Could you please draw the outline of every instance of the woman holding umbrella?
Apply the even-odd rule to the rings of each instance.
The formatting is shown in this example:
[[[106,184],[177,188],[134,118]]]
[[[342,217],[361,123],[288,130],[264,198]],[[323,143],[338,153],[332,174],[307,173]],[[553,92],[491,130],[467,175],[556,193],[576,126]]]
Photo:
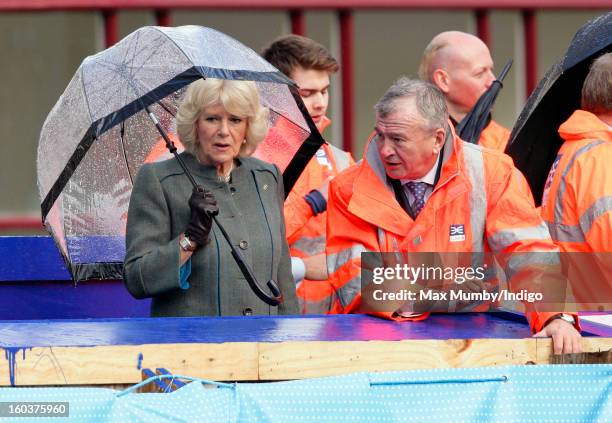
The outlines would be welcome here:
[[[136,298],[153,297],[151,315],[156,316],[172,316],[289,314],[298,312],[284,225],[282,175],[276,166],[249,157],[267,133],[268,110],[261,105],[256,85],[249,81],[207,79],[197,81],[190,85],[176,116],[178,135],[186,150],[180,157],[201,188],[192,190],[178,159],[143,165],[135,181],[128,213],[124,278],[128,290]],[[218,213],[216,218],[224,227],[258,280],[274,279],[280,287],[285,300],[277,308],[260,301],[247,283],[240,269],[228,251],[230,247],[217,225],[213,226],[213,217]]]

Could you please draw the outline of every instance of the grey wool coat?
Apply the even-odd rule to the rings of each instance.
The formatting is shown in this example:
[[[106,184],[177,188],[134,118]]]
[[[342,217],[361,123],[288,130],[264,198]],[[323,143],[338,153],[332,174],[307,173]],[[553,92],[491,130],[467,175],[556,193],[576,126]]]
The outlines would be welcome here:
[[[277,167],[254,158],[236,159],[230,183],[218,181],[215,167],[201,165],[190,153],[182,153],[182,157],[198,184],[213,192],[219,207],[218,219],[252,268],[261,286],[267,290],[266,281],[274,278],[283,293],[284,302],[277,307],[267,305],[253,293],[233,258],[229,246],[213,222],[208,244],[198,249],[191,257],[191,273],[187,290],[179,286],[179,236],[186,228],[190,215],[188,203],[192,190],[190,183],[176,159],[143,165],[136,178],[129,205],[126,239],[126,256],[124,264],[124,283],[131,294],[137,298],[152,297],[151,316],[211,316],[295,314],[298,310],[283,217],[283,188],[282,175]]]

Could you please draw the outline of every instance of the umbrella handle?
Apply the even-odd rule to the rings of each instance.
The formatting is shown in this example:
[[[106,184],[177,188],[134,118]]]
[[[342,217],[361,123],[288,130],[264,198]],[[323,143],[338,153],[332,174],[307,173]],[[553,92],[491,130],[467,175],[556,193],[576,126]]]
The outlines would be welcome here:
[[[240,251],[236,249],[223,226],[218,221],[215,214],[209,214],[221,232],[231,249],[232,255],[250,287],[257,296],[259,298],[268,305],[277,306],[283,302],[283,296],[278,286],[275,281],[271,279],[266,283],[272,295],[269,295],[259,284],[251,268],[245,260]],[[179,155],[176,148],[154,114],[146,105],[145,110],[166,142],[166,147],[175,157],[194,188],[200,191],[204,189],[198,185],[191,173],[182,159]]]

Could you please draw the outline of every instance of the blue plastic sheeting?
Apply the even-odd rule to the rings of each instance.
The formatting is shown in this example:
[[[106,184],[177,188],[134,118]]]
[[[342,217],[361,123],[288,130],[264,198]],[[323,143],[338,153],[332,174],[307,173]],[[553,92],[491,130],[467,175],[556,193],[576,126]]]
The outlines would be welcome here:
[[[451,369],[374,373],[360,373],[344,376],[285,382],[227,385],[216,388],[195,381],[172,393],[120,395],[117,391],[99,388],[0,388],[0,401],[69,401],[70,420],[98,422],[141,421],[148,422],[169,421],[262,422],[377,422],[412,421],[529,422],[554,421],[601,422],[612,421],[612,402],[609,397],[612,380],[612,365],[594,365],[511,366],[468,369]],[[55,418],[58,422],[67,419]]]

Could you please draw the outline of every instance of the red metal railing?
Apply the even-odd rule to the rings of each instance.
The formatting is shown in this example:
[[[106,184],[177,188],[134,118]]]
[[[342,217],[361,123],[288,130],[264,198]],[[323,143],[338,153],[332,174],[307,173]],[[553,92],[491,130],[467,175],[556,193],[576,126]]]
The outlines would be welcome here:
[[[19,216],[0,217],[0,231],[27,230],[39,230],[43,228],[42,222],[40,217],[19,215]]]
[[[175,9],[283,9],[289,12],[292,33],[307,35],[304,11],[318,9],[336,10],[340,33],[342,100],[343,148],[352,152],[354,132],[354,24],[352,11],[359,9],[465,9],[474,10],[477,26],[477,34],[487,45],[491,42],[489,17],[488,10],[493,9],[513,9],[522,11],[524,37],[526,96],[530,94],[535,87],[538,79],[537,59],[538,55],[536,9],[610,9],[610,0],[433,0],[348,0],[1,0],[0,5],[0,12],[67,11],[99,11],[104,16],[105,45],[109,46],[117,42],[119,35],[117,10],[154,10],[157,24],[161,26],[172,26],[170,10]],[[36,229],[41,227],[37,219],[15,217],[13,218],[0,218],[0,229]]]

